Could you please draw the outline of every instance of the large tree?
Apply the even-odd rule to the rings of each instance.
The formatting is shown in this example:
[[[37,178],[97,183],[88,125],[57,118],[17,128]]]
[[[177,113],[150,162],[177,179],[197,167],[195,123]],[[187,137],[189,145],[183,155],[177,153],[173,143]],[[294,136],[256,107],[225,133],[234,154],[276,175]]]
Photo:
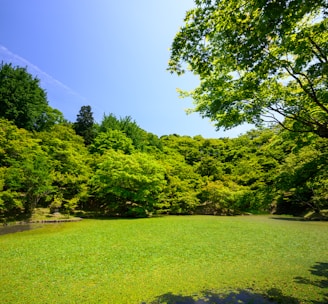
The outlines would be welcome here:
[[[14,122],[16,126],[30,130],[35,130],[39,131],[47,128],[59,121],[63,120],[62,114],[57,110],[51,108],[48,104],[46,93],[40,86],[40,81],[27,72],[26,68],[14,67],[10,64],[0,63],[0,116]]]
[[[48,155],[41,149],[38,139],[34,138],[33,133],[27,131],[23,128],[19,129],[10,122],[0,118],[0,212],[0,216],[18,216],[24,214],[29,217],[37,205],[43,200],[47,199],[53,191],[52,183],[53,179],[52,170]]]
[[[146,131],[139,127],[137,123],[129,116],[118,118],[113,114],[104,115],[103,119],[100,125],[99,130],[101,132],[106,132],[111,129],[112,130],[119,130],[123,132],[127,137],[131,139],[135,148],[139,150],[145,150],[145,146],[148,144],[147,137],[151,138],[151,134],[146,132]]]
[[[53,205],[72,210],[78,204],[83,204],[87,199],[87,182],[91,174],[90,163],[90,158],[82,138],[76,135],[71,125],[69,124],[59,124],[54,126],[51,130],[37,133],[37,137],[40,141],[40,145],[43,151],[45,151],[49,158],[48,162],[51,167],[53,179],[52,185],[54,190],[55,198],[53,201]]]
[[[148,154],[139,152],[129,155],[124,154],[119,151],[109,150],[102,156],[97,169],[90,183],[93,189],[93,195],[96,200],[107,206],[107,211],[111,214],[118,214],[126,216],[145,216],[153,212],[159,196],[166,184],[165,177],[165,169],[160,162]]]
[[[196,7],[187,12],[184,25],[177,34],[172,45],[169,70],[178,74],[183,73],[185,68],[189,69],[200,78],[200,86],[190,92],[182,92],[182,96],[191,96],[194,100],[195,106],[194,110],[215,121],[218,128],[228,129],[244,123],[260,125],[265,122],[278,123],[285,128],[294,131],[315,133],[322,137],[328,138],[328,101],[327,84],[328,48],[328,4],[327,0],[195,0]]]

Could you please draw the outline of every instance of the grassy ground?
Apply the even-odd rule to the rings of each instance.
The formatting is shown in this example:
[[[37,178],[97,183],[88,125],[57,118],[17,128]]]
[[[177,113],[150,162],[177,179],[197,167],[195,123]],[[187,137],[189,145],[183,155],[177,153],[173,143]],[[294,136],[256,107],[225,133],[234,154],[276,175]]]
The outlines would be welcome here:
[[[85,220],[74,223],[48,224],[38,229],[0,236],[0,303],[7,303],[197,303],[198,296],[216,303],[245,303],[252,299],[256,303],[267,303],[263,297],[271,299],[278,303],[328,303],[328,222],[306,222],[283,219],[274,219],[262,216],[226,217],[196,216],[173,217],[129,220]]]

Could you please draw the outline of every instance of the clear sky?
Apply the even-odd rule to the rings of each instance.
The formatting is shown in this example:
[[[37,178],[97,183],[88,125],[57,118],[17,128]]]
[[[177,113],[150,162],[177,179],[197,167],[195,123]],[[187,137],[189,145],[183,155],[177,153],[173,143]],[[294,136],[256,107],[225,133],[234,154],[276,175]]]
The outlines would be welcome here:
[[[201,135],[206,138],[233,137],[245,131],[244,127],[225,132],[217,132],[208,119],[203,119],[197,114],[187,115],[184,109],[192,107],[192,100],[179,98],[176,88],[188,90],[197,86],[197,79],[190,75],[178,77],[166,71],[170,46],[176,33],[183,24],[184,13],[195,5],[192,0],[170,0],[156,1],[152,0],[126,1],[102,0],[0,0],[0,61],[11,62],[15,65],[28,67],[28,71],[39,78],[42,86],[47,92],[50,105],[60,110],[68,120],[75,121],[79,110],[83,105],[91,105],[95,120],[100,122],[104,114],[112,113],[119,117],[131,116],[140,127],[159,136],[173,133],[192,136]]]

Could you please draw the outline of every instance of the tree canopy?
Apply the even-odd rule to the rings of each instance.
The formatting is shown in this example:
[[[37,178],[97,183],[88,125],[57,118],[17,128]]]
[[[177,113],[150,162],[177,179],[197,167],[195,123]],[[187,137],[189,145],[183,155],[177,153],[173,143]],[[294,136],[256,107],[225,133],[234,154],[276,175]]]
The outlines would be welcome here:
[[[244,123],[261,125],[265,122],[276,123],[291,131],[315,133],[322,137],[328,138],[327,60],[328,56],[328,4],[326,0],[285,0],[281,1],[265,0],[195,0],[196,7],[187,12],[184,25],[175,36],[172,46],[168,70],[180,74],[187,69],[199,76],[200,86],[190,92],[181,92],[182,96],[191,96],[194,100],[195,106],[193,110],[216,122],[218,128],[228,129]]]
[[[40,86],[40,81],[27,72],[26,68],[18,67],[14,67],[10,64],[1,63],[0,68],[0,116],[14,122],[16,126],[30,130],[35,130],[39,131],[48,128],[52,125],[63,120],[62,112],[52,108],[48,104],[46,93]]]
[[[104,202],[112,213],[117,213],[121,215],[144,216],[154,211],[154,206],[157,202],[159,193],[161,192],[165,184],[164,174],[165,170],[157,160],[145,153],[138,153],[131,155],[126,155],[110,149],[100,160],[99,167],[96,171],[91,181],[94,191],[95,197]]]
[[[328,139],[316,134],[319,129],[306,133],[289,132],[278,125],[267,128],[258,128],[236,138],[217,138],[207,139],[200,136],[191,137],[174,134],[159,137],[142,129],[131,117],[118,118],[113,114],[105,115],[99,125],[94,123],[90,106],[82,107],[74,124],[58,119],[60,112],[45,103],[41,116],[25,120],[25,124],[15,116],[0,118],[0,221],[15,220],[31,217],[36,208],[46,208],[52,211],[102,216],[119,216],[142,217],[154,214],[235,214],[269,212],[303,215],[310,211],[321,216],[328,207]],[[26,80],[34,80],[23,68],[18,74],[25,80],[21,82],[12,81],[17,71],[8,64],[6,74],[15,98],[11,97],[7,82],[0,82],[0,92],[4,92],[0,101],[9,112],[6,102],[16,105],[16,98],[24,96]],[[22,106],[33,111],[35,104],[29,102],[43,90],[35,82],[35,91],[26,89],[30,95],[29,99],[21,99]],[[286,128],[296,128],[287,118],[284,122]],[[283,85],[286,89],[301,90],[288,83]],[[212,72],[204,72],[205,77],[212,77]],[[318,121],[321,116],[309,110],[309,115],[317,115]],[[323,88],[323,81],[317,89]],[[231,78],[231,83],[239,80]]]

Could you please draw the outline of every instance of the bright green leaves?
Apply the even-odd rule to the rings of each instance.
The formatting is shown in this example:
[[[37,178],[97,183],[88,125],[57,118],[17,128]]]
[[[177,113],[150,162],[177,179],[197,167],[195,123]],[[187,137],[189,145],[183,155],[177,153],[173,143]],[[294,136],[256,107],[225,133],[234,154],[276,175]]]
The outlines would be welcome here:
[[[106,140],[108,144],[111,142],[114,144],[112,149],[124,151],[126,153],[131,153],[133,149],[132,150],[129,143],[123,143],[123,141],[127,141],[122,137],[126,136],[129,142],[131,140],[134,148],[139,151],[144,151],[160,149],[160,142],[156,135],[147,132],[138,126],[138,124],[129,116],[121,118],[117,118],[114,114],[104,115],[103,119],[99,127],[100,136],[94,144],[99,147],[99,141]],[[121,144],[117,144],[113,142],[121,142]],[[103,148],[107,145],[109,149],[109,146],[104,143]],[[108,134],[104,135],[105,134],[100,135],[103,132]],[[118,139],[114,139],[115,136]]]
[[[198,195],[202,181],[201,176],[197,173],[195,171],[193,167],[184,161],[183,157],[174,151],[167,151],[165,156],[163,157],[162,161],[166,171],[166,179],[167,183],[162,192],[159,198],[158,208],[160,213],[187,214],[191,214],[199,203]]]
[[[18,214],[22,213],[24,210],[24,206],[23,202],[19,193],[11,189],[8,189],[7,181],[6,177],[9,171],[8,168],[2,167],[0,169],[0,218],[4,217],[5,218],[9,218],[14,217]]]
[[[25,156],[20,161],[16,161],[10,168],[7,177],[8,178],[7,183],[8,187],[24,195],[24,206],[26,215],[31,215],[33,211],[37,206],[41,199],[47,199],[47,196],[53,192],[51,173],[51,169],[47,155],[43,153],[40,151],[34,151],[34,154],[30,154],[31,151],[25,151],[29,154]]]
[[[202,189],[201,193],[201,197],[203,202],[202,208],[208,213],[223,215],[232,215],[240,213],[240,206],[243,210],[245,206],[241,206],[241,202],[246,191],[242,189],[244,188],[231,181],[223,182],[219,180],[217,181],[210,181],[206,183]]]
[[[47,131],[33,133],[17,127],[6,120],[0,120],[0,218],[11,219],[30,214],[35,207],[49,207],[53,210],[58,209],[62,212],[72,212],[76,209],[95,212],[99,215],[144,217],[153,213],[184,214],[200,213],[219,214],[235,214],[245,212],[268,212],[273,205],[277,211],[300,212],[310,209],[319,210],[327,207],[327,141],[313,134],[298,136],[278,128],[254,130],[236,138],[205,139],[201,136],[194,137],[174,135],[157,138],[145,137],[153,144],[147,152],[138,151],[134,145],[132,139],[120,130],[112,129],[99,133],[93,144],[87,148],[81,136],[76,135],[72,126],[68,124],[57,124]],[[317,111],[309,109],[309,113]]]
[[[276,127],[251,131],[237,138],[214,139],[174,135],[158,137],[141,129],[131,117],[117,118],[112,114],[105,116],[97,129],[97,137],[88,137],[94,130],[91,107],[82,107],[75,124],[64,123],[59,111],[51,109],[47,104],[40,116],[34,116],[36,103],[31,105],[24,94],[23,83],[13,82],[18,73],[20,79],[32,81],[36,89],[37,81],[26,76],[26,71],[5,66],[6,73],[1,75],[4,86],[0,87],[1,101],[6,115],[19,113],[24,107],[10,107],[9,97],[17,95],[4,93],[18,85],[17,92],[23,96],[27,113],[34,113],[23,126],[37,132],[17,128],[16,116],[11,121],[0,119],[0,218],[15,219],[23,214],[30,215],[36,206],[69,212],[79,209],[112,216],[147,216],[153,213],[190,214],[197,212],[223,214],[235,214],[241,212],[267,212],[273,206],[281,210],[287,206],[290,212],[327,208],[327,143],[313,132],[327,138],[327,20],[318,18],[315,23],[304,22],[303,7],[298,7],[296,1],[288,1],[289,7],[282,9],[283,2],[268,1],[253,10],[256,0],[236,2],[222,1],[197,1],[200,7],[188,13],[185,26],[178,35],[179,48],[172,50],[172,69],[178,72],[180,61],[187,62],[193,72],[200,75],[200,86],[191,92],[181,92],[182,96],[192,96],[195,102],[195,110],[217,122],[217,127],[230,128],[245,122],[261,125],[263,120],[283,124],[284,128],[307,134],[299,137]],[[294,5],[299,9],[294,17],[289,9]],[[235,8],[233,12],[224,19],[224,15]],[[33,128],[27,127],[33,119]],[[267,28],[267,23],[272,23],[272,28]],[[285,20],[282,16],[290,16],[289,20]]]
[[[279,123],[292,131],[313,132],[322,137],[328,137],[328,107],[326,95],[327,89],[327,81],[326,77],[328,32],[327,21],[323,13],[326,8],[325,1],[309,0],[305,1],[235,1],[222,0],[218,1],[196,1],[197,7],[186,13],[185,26],[180,29],[173,41],[168,69],[179,74],[183,73],[185,64],[194,73],[200,76],[200,86],[184,96],[193,97],[195,105],[194,111],[215,121],[218,128],[228,129],[247,122],[259,125],[268,122]],[[320,110],[320,112],[309,112],[309,108]],[[290,125],[289,120],[298,122]]]
[[[76,134],[71,126],[62,124],[54,126],[51,130],[44,132],[37,133],[38,138],[41,139],[41,147],[49,155],[49,160],[52,170],[53,185],[54,189],[53,196],[61,200],[63,205],[69,206],[86,201],[88,196],[87,189],[87,184],[91,174],[91,158],[86,147],[85,146],[82,138]]]
[[[46,199],[52,191],[52,177],[50,164],[48,156],[41,148],[37,139],[33,138],[32,134],[23,129],[19,129],[6,120],[1,120],[0,125],[1,134],[0,139],[0,155],[1,169],[3,174],[2,183],[2,188],[0,194],[2,203],[7,207],[3,209],[3,215],[8,216],[13,216],[17,213],[19,214],[24,212],[28,216],[41,200]]]
[[[109,129],[105,132],[100,132],[96,138],[95,138],[93,143],[90,147],[90,151],[94,153],[104,154],[107,150],[112,149],[116,151],[121,151],[126,154],[130,154],[135,150],[132,139],[126,136],[122,131],[118,130]]]
[[[94,192],[95,197],[107,205],[107,211],[111,214],[117,213],[121,215],[140,216],[144,216],[154,211],[154,205],[157,201],[159,195],[166,183],[164,177],[165,171],[161,164],[149,155],[142,153],[136,153],[129,156],[113,150],[109,150],[102,158],[91,182]]]

